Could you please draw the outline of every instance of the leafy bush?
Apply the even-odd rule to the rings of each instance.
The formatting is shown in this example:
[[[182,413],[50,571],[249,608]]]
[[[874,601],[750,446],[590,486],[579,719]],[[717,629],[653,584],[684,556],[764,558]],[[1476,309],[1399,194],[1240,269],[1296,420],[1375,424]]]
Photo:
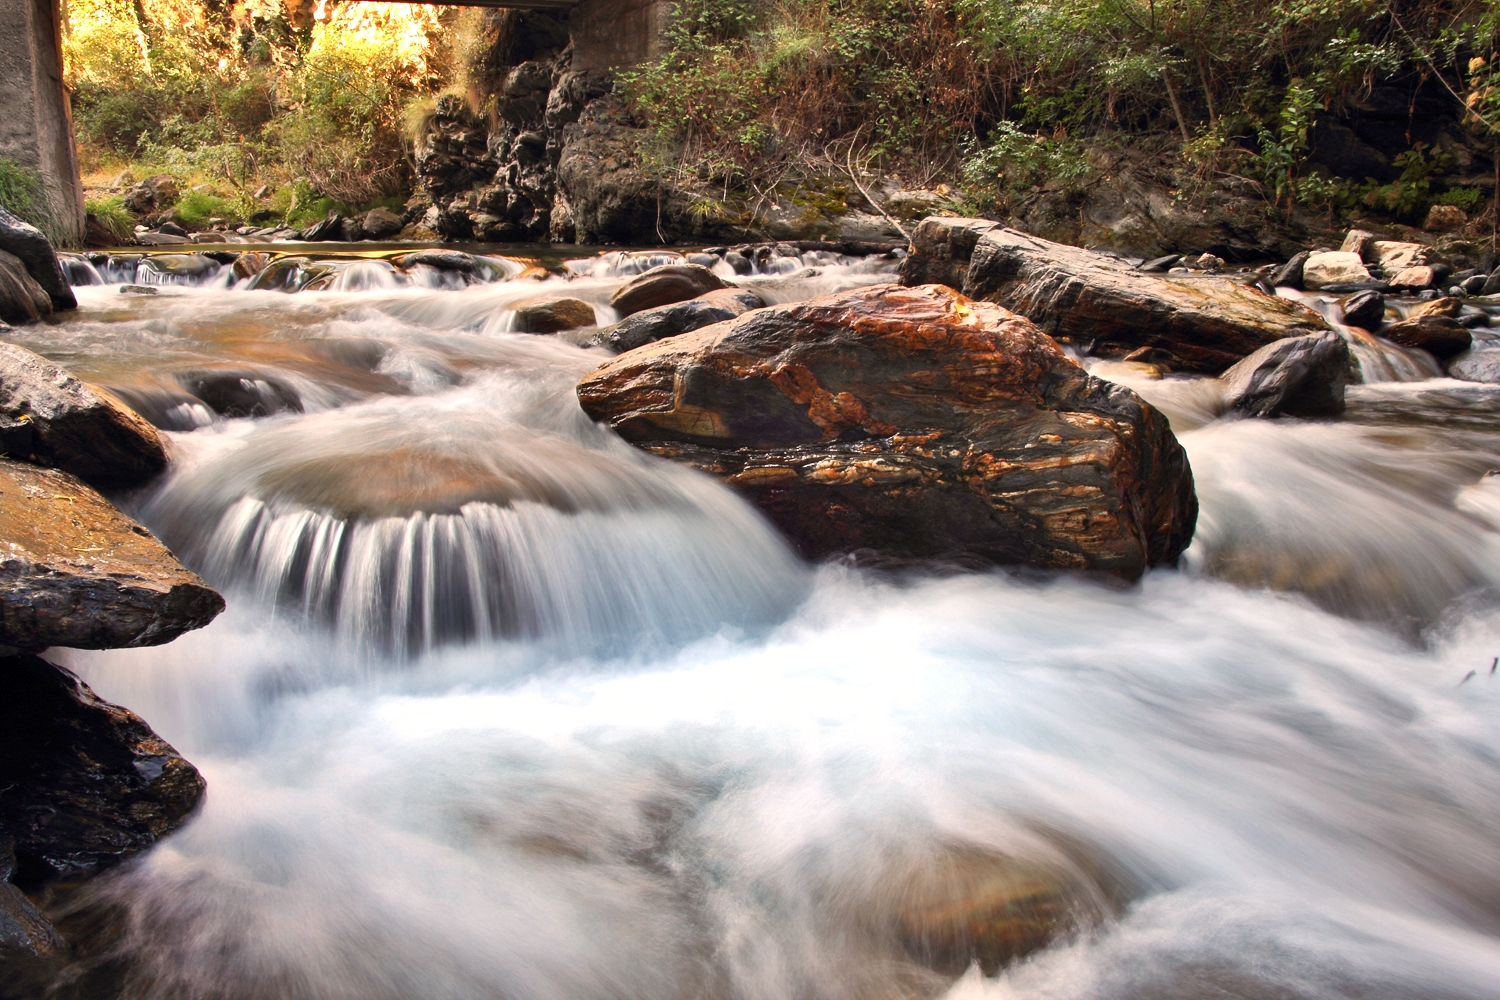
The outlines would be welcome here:
[[[1086,155],[1078,144],[1062,133],[1049,137],[1029,134],[1010,122],[1001,120],[992,131],[987,146],[976,146],[962,164],[962,174],[972,204],[980,211],[991,211],[1005,207],[1011,197],[1030,188],[1046,185],[1071,193],[1088,176],[1090,168]]]

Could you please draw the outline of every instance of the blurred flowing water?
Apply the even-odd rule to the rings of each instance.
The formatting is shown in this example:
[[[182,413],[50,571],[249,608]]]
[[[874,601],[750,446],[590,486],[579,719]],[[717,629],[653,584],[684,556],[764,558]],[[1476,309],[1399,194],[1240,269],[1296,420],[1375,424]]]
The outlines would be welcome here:
[[[221,272],[122,296],[115,273],[79,289],[79,314],[21,332],[27,344],[129,400],[171,433],[173,470],[149,492],[119,499],[229,597],[230,610],[210,627],[160,648],[65,656],[100,694],[137,710],[205,772],[210,790],[200,815],[150,854],[56,905],[57,918],[94,930],[92,952],[65,996],[311,1000],[507,997],[516,1000],[878,1000],[1040,998],[1435,998],[1500,996],[1500,681],[1500,547],[1500,398],[1494,388],[1428,377],[1431,363],[1370,339],[1344,421],[1226,421],[1213,380],[1152,379],[1138,369],[1088,362],[1097,374],[1131,384],[1171,417],[1192,460],[1204,514],[1184,564],[1131,585],[1003,572],[897,578],[797,560],[756,513],[717,483],[633,450],[586,420],[572,396],[576,380],[606,356],[581,332],[538,337],[509,331],[515,304],[544,293],[582,297],[609,323],[608,294],[656,257],[623,254],[570,264],[568,277],[529,277],[524,263],[496,258],[481,281],[415,280],[375,261],[318,265],[321,291],[250,291]],[[972,894],[995,858],[1016,883],[1051,884],[1056,940],[1009,967],[913,932],[910,913]],[[743,280],[777,302],[890,278],[891,262],[782,258]]]

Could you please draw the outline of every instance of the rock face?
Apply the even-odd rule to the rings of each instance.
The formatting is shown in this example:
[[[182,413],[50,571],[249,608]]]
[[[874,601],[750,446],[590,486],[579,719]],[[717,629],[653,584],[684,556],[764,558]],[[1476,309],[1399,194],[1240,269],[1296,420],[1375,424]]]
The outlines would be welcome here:
[[[914,233],[911,255],[903,265],[902,280],[907,286],[935,280],[959,288],[969,297],[995,302],[1032,320],[1056,339],[1104,357],[1119,357],[1144,346],[1171,353],[1179,370],[1215,375],[1262,347],[1288,337],[1320,333],[1329,329],[1321,317],[1303,306],[1224,278],[1171,279],[1141,274],[1118,259],[1043,240],[981,220],[929,218]]]
[[[222,598],[186,568],[152,535],[74,477],[60,471],[0,459],[0,645],[32,650],[52,646],[98,649],[162,644],[207,623],[225,608]]]
[[[24,418],[33,428],[29,454],[38,460],[72,473],[96,487],[130,487],[145,483],[166,468],[167,458],[161,439],[150,424],[102,390],[88,386],[40,356],[12,344],[0,343],[0,414],[13,419]],[[18,458],[26,455],[12,451]]]
[[[663,339],[737,317],[752,309],[764,307],[766,303],[758,294],[750,290],[726,288],[711,292],[687,301],[637,312],[601,332],[602,339],[615,351],[621,352]]]
[[[1282,340],[1261,349],[1229,369],[1221,378],[1225,388],[1225,399],[1229,410],[1250,417],[1296,416],[1301,417],[1337,416],[1345,410],[1345,391],[1351,372],[1351,355],[1347,343],[1334,332]]]
[[[661,265],[650,269],[628,282],[611,296],[610,303],[623,317],[643,310],[685,301],[724,287],[724,282],[708,268],[698,264],[685,263]]]
[[[866,550],[897,558],[933,558],[1102,571],[1130,578],[1177,557],[1192,536],[1197,509],[1188,462],[1163,416],[1127,389],[1090,377],[1035,325],[993,304],[974,302],[946,287],[881,285],[766,309],[628,352],[596,369],[577,388],[584,410],[640,447],[718,475],[756,504],[810,557]]]
[[[25,890],[53,880],[89,876],[153,845],[185,820],[201,798],[205,785],[199,773],[134,713],[101,700],[71,674],[35,656],[21,655],[0,659],[0,680],[6,695],[0,702],[0,788],[0,824],[14,841],[16,870],[12,880]]]
[[[53,310],[60,311],[74,309],[77,303],[54,249],[43,233],[0,206],[0,250],[10,254],[20,260],[29,274],[51,299]]]

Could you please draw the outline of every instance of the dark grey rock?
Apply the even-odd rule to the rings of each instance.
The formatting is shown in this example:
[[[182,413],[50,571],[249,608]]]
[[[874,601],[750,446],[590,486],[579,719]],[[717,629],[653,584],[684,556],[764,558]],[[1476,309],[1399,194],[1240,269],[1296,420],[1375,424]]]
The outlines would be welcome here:
[[[1144,273],[1165,273],[1183,259],[1181,254],[1170,254],[1145,262],[1138,267]]]
[[[1351,357],[1347,343],[1335,333],[1329,332],[1280,340],[1258,350],[1233,366],[1221,376],[1228,410],[1249,417],[1297,416],[1302,417],[1336,416],[1344,411],[1344,392],[1350,377]]]
[[[10,254],[19,259],[32,278],[49,295],[54,310],[68,310],[76,308],[77,302],[64,274],[54,248],[41,231],[0,206],[0,250]]]
[[[1464,352],[1451,359],[1446,366],[1447,374],[1452,378],[1481,383],[1500,384],[1500,347],[1477,347]]]
[[[102,700],[70,673],[33,655],[0,658],[0,788],[0,825],[13,838],[16,863],[14,884],[32,890],[53,880],[88,877],[154,845],[186,820],[203,794],[204,782],[196,770],[131,711]]]
[[[646,310],[634,314],[601,332],[601,339],[617,352],[624,352],[658,340],[688,332],[741,315],[745,312],[767,304],[756,292],[740,289],[722,289],[691,300]]]
[[[1358,292],[1343,300],[1341,304],[1345,324],[1376,332],[1384,322],[1385,308],[1384,296],[1380,292],[1371,290]]]
[[[303,412],[303,407],[298,393],[281,379],[259,372],[235,370],[196,370],[177,374],[177,381],[188,392],[202,401],[218,415],[229,418],[266,417],[281,412]]]
[[[1289,261],[1276,271],[1271,280],[1272,287],[1287,287],[1301,290],[1304,286],[1303,271],[1307,261],[1311,255],[1311,251],[1303,251],[1293,256]]]

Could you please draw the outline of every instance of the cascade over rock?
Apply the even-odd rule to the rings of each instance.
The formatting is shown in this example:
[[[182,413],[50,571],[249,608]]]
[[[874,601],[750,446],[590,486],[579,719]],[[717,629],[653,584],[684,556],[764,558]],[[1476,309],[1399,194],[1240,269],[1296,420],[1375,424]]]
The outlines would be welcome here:
[[[1172,279],[1143,274],[1119,259],[1033,237],[986,220],[933,217],[923,221],[913,235],[912,254],[903,265],[903,284],[914,285],[936,281],[958,289],[970,297],[995,302],[1027,317],[1058,340],[1104,357],[1119,357],[1144,346],[1172,354],[1180,370],[1216,375],[1256,350],[1278,340],[1327,331],[1327,323],[1311,309],[1225,278]]]
[[[875,285],[797,304],[770,307],[625,353],[594,370],[577,388],[584,410],[640,447],[717,475],[759,506],[809,558],[865,550],[897,558],[938,558],[1102,571],[1130,578],[1178,556],[1192,536],[1197,509],[1188,462],[1162,415],[1126,388],[1090,377],[1035,325],[999,306],[975,302],[943,286]]]

